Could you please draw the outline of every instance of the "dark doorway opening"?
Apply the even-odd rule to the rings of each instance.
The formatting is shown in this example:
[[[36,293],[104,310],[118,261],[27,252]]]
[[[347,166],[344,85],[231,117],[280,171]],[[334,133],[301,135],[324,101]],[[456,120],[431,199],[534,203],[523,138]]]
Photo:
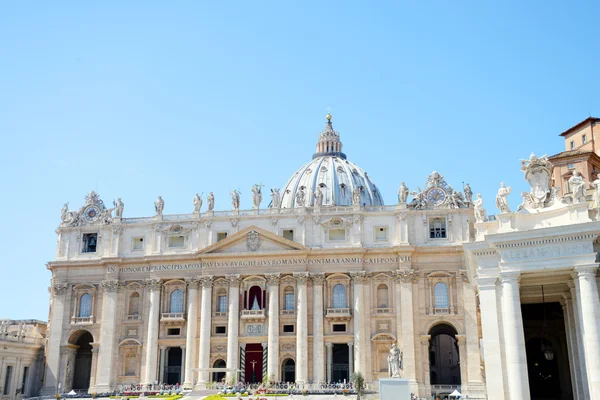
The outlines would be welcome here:
[[[431,337],[429,349],[430,377],[431,384],[446,385],[461,385],[460,362],[458,344],[456,337],[457,332],[452,326],[445,324],[440,324],[433,327],[429,333]]]
[[[332,383],[349,382],[350,375],[349,358],[349,346],[346,344],[333,344],[332,349],[332,372],[331,376],[332,380]]]
[[[167,351],[167,360],[166,383],[170,385],[181,383],[182,356],[182,349],[179,347],[170,347]]]
[[[78,347],[75,358],[75,362],[73,368],[73,389],[82,390],[89,390],[91,372],[92,356],[92,348],[93,336],[85,330],[77,339],[74,344]]]
[[[282,364],[282,382],[295,382],[295,361],[292,359],[285,359]]]
[[[262,344],[258,343],[246,343],[245,360],[245,378],[246,382],[255,383],[262,382],[263,376],[262,372],[263,354],[263,349]]]
[[[212,381],[215,382],[221,382],[225,379],[226,373],[224,372],[213,372],[212,375]],[[213,368],[226,368],[226,362],[221,359],[214,361]]]

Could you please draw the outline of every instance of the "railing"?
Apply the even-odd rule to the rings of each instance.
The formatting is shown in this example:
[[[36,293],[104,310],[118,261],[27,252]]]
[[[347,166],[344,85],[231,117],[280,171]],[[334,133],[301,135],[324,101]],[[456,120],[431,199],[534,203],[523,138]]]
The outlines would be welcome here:
[[[393,308],[375,308],[374,310],[374,314],[380,315],[381,314],[393,314],[394,310]]]
[[[450,309],[448,308],[433,308],[433,314],[448,314],[450,313]]]
[[[213,315],[215,317],[225,317],[227,316],[227,312],[225,311],[221,312],[217,311],[219,312],[214,312]]]
[[[326,317],[334,319],[346,319],[351,317],[351,312],[350,308],[328,308],[327,310]]]
[[[281,310],[281,314],[284,315],[293,315],[295,314],[295,310]]]
[[[126,322],[133,322],[142,320],[140,315],[126,315],[124,318]]]
[[[184,313],[162,313],[161,316],[161,320],[183,320],[186,318],[185,317]]]
[[[443,384],[439,385],[431,385],[431,389],[432,393],[441,394],[451,393],[455,390],[461,392],[461,385],[450,385]]]
[[[260,309],[258,310],[242,310],[241,313],[242,317],[265,317],[265,311],[264,309]]]
[[[92,316],[88,317],[72,317],[71,319],[71,323],[74,324],[93,324],[94,322],[94,317]]]

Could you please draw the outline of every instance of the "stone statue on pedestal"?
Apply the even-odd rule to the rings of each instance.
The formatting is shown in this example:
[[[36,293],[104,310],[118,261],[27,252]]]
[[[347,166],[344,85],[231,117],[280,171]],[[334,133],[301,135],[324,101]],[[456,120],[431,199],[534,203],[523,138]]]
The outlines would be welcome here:
[[[575,171],[572,177],[568,179],[569,186],[573,194],[573,204],[577,204],[586,202],[586,193],[585,182],[580,172]]]
[[[598,178],[591,183],[591,186],[595,188],[594,192],[592,196],[592,201],[591,208],[596,210],[596,220],[600,220],[600,178]]]
[[[297,191],[296,196],[296,207],[304,207],[305,205],[305,194],[304,187],[302,187]]]
[[[362,189],[360,187],[356,187],[353,189],[352,196],[352,204],[360,206],[361,198],[361,193]]]
[[[486,221],[486,212],[484,208],[483,207],[483,201],[482,196],[479,192],[476,199],[473,204],[474,204],[474,210],[475,218],[477,223],[481,223]]]
[[[400,189],[399,187],[398,194],[398,200],[399,204],[406,204],[408,199],[409,191],[408,187],[405,184],[405,182],[401,182]]]
[[[253,208],[257,210],[260,206],[261,201],[262,203],[262,194],[261,187],[265,185],[259,184],[254,184],[251,190],[252,192]]]
[[[466,183],[463,189],[464,192],[465,202],[466,203],[468,207],[469,206],[473,203],[472,198],[473,193],[470,187],[469,183]]]
[[[211,191],[207,197],[207,201],[208,211],[212,211],[214,208],[214,195]]]
[[[396,345],[397,344],[393,344],[390,350],[390,354],[388,356],[388,368],[389,376],[393,378],[401,378],[401,371],[403,368],[403,354]]]
[[[113,202],[113,203],[115,210],[115,217],[119,219],[121,219],[123,215],[124,205],[124,204],[121,199],[122,198],[118,198],[116,202]]]
[[[193,200],[194,208],[194,213],[200,213],[200,212],[202,205],[203,202],[201,196],[197,195],[199,194],[197,192]]]
[[[509,195],[511,191],[511,187],[506,187],[504,183],[505,182],[501,182],[501,186],[497,193],[496,200],[496,205],[500,212],[503,213],[507,213],[511,212],[510,208],[508,204],[507,197]]]
[[[163,215],[164,205],[164,201],[161,196],[158,196],[158,198],[156,202],[155,203],[155,208],[156,214],[157,216],[161,216]]]
[[[271,189],[271,195],[272,199],[271,204],[271,208],[279,208],[281,203],[281,197],[278,188],[275,188]]]
[[[240,198],[239,193],[235,188],[231,194],[232,202],[232,206],[234,210],[238,210],[240,205]]]
[[[314,206],[317,207],[321,207],[323,203],[323,193],[320,187],[318,185],[314,193]]]

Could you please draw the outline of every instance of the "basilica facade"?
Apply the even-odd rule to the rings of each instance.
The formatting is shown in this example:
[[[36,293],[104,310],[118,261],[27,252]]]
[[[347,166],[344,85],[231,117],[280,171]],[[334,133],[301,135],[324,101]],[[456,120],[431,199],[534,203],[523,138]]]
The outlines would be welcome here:
[[[468,184],[457,192],[438,171],[424,178],[423,190],[411,191],[402,183],[398,192],[398,204],[384,205],[380,191],[366,171],[349,161],[328,115],[325,129],[319,135],[313,159],[296,171],[281,189],[271,189],[269,204],[260,185],[253,186],[253,209],[240,210],[238,192],[231,193],[231,210],[215,211],[213,192],[205,200],[196,195],[190,214],[164,215],[164,200],[156,199],[154,216],[127,219],[121,198],[108,208],[97,193],[91,192],[77,211],[63,207],[55,260],[47,264],[52,273],[50,317],[43,394],[75,389],[106,393],[123,384],[181,383],[186,389],[212,381],[291,382],[306,386],[348,381],[353,372],[360,372],[369,383],[388,376],[388,354],[393,343],[402,351],[402,377],[409,380],[412,392],[423,396],[458,389],[473,399],[535,399],[529,363],[538,343],[564,362],[553,369],[560,378],[560,398],[594,399],[598,382],[598,304],[596,242],[600,227],[584,196],[563,195],[552,189],[551,162],[545,157],[528,159],[521,166],[533,189],[517,212],[503,206],[511,188],[499,192],[497,201],[501,214],[486,217],[481,196],[474,196]],[[542,300],[536,289],[547,287]],[[525,309],[541,302],[542,308]],[[547,318],[539,322],[540,309]]]

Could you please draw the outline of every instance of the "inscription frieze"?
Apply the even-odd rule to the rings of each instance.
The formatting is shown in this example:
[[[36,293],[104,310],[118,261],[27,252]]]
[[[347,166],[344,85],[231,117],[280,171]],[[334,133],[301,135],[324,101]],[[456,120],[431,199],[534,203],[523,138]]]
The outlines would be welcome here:
[[[581,244],[558,245],[544,246],[503,251],[501,253],[501,258],[506,261],[510,261],[530,259],[537,259],[552,258],[571,255],[591,253],[593,251],[590,244],[579,243]]]

